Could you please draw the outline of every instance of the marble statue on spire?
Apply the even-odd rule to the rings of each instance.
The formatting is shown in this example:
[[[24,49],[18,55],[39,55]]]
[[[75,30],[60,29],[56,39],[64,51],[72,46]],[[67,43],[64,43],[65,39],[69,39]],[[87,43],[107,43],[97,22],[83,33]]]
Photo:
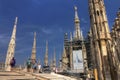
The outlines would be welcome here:
[[[81,36],[80,27],[80,21],[78,15],[77,7],[76,6],[74,7],[75,11],[75,30],[74,39],[77,40],[81,40]]]

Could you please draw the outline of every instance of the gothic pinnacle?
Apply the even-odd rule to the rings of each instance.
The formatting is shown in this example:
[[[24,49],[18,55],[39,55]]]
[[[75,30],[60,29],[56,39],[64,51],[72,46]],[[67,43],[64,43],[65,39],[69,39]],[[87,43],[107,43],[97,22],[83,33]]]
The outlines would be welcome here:
[[[46,41],[46,51],[44,61],[44,65],[47,66],[48,66],[48,41]]]
[[[17,25],[17,23],[18,17],[16,17],[15,21],[15,25]]]
[[[80,27],[80,21],[78,16],[77,7],[76,6],[74,7],[75,11],[75,36],[74,34],[75,40],[81,40],[81,36]]]
[[[81,32],[81,39],[84,40],[83,33],[82,29]]]
[[[108,22],[106,12],[104,2],[104,0],[88,0],[89,4],[89,8],[90,22],[91,31],[92,35],[90,36],[92,36],[91,40],[92,46],[94,46],[92,54],[94,54],[95,62],[94,68],[98,70],[95,72],[99,75],[97,75],[95,80],[107,80],[110,75],[111,75],[112,67],[113,66],[108,65],[112,62],[109,62],[113,60],[111,59],[110,54],[111,54],[113,53],[109,53],[109,51],[107,47],[108,47],[108,41],[112,40],[111,39],[111,38]],[[106,57],[109,59],[109,58],[112,60],[107,60]],[[97,65],[99,64],[99,66],[95,66]],[[111,80],[110,78],[109,80]],[[113,78],[112,80],[114,80]]]
[[[9,44],[6,56],[5,67],[6,72],[7,71],[11,71],[10,61],[12,61],[10,60],[14,57],[15,49],[15,45],[16,37],[16,33],[17,19],[19,18],[16,17],[13,30],[10,42],[9,43]]]
[[[64,46],[63,51],[62,57],[64,58],[68,57],[66,55],[66,51]]]
[[[36,32],[34,32],[34,40],[33,45],[31,58],[32,60],[36,60]]]
[[[70,41],[74,40],[72,38],[72,32],[70,32]]]
[[[75,22],[80,22],[78,15],[77,7],[75,6],[74,5],[75,13]]]
[[[17,16],[15,19],[14,28],[12,33],[11,40],[15,38],[16,34],[16,29],[18,18]]]
[[[54,57],[53,62],[53,66],[56,67],[56,56],[55,47],[54,50]]]

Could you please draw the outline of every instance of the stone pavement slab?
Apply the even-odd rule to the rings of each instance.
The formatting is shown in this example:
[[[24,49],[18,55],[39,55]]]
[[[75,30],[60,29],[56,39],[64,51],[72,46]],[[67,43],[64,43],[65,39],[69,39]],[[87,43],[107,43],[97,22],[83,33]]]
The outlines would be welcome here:
[[[77,80],[77,79],[62,75],[54,73],[48,73],[50,74],[42,73],[35,73],[21,72],[7,72],[3,71],[5,72],[0,72],[0,80]]]
[[[47,79],[48,80],[77,80],[77,79],[66,76],[54,73],[46,74],[48,73],[38,74],[40,73],[36,74],[38,73],[34,73],[34,75],[42,77]]]
[[[20,74],[15,72],[9,72],[3,71],[5,72],[0,72],[0,80],[35,80],[35,77],[31,76],[25,76],[24,74]]]

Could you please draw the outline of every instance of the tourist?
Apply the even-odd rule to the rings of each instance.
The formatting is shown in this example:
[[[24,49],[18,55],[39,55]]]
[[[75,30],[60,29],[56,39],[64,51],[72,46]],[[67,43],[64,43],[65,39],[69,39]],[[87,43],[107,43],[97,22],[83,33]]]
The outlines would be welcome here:
[[[32,66],[30,57],[27,62],[27,71],[30,72],[31,70],[31,66]]]
[[[32,64],[33,73],[34,72],[38,71],[37,70],[37,61],[34,61],[36,62]]]
[[[10,64],[11,68],[15,67],[16,61],[14,57],[13,57],[10,62]]]
[[[37,69],[38,69],[38,73],[41,73],[41,65],[39,63]]]

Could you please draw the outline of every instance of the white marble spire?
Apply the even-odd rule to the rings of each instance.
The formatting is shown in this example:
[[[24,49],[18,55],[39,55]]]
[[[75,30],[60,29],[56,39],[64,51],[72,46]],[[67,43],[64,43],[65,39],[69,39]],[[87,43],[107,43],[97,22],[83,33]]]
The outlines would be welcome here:
[[[16,17],[13,30],[12,34],[8,47],[7,54],[6,55],[5,68],[6,71],[11,71],[10,60],[11,62],[11,60],[14,56],[15,51],[15,47],[16,43],[15,44],[16,38],[16,29],[18,17]]]
[[[56,67],[56,52],[54,47],[54,55],[53,62],[53,66]]]
[[[75,40],[81,40],[81,36],[80,27],[80,21],[78,15],[77,7],[76,6],[74,7],[75,11],[75,35],[74,36]]]
[[[32,51],[31,58],[32,60],[36,60],[36,32],[34,32],[34,39]]]
[[[46,41],[46,51],[44,61],[44,66],[48,66],[48,41]]]

